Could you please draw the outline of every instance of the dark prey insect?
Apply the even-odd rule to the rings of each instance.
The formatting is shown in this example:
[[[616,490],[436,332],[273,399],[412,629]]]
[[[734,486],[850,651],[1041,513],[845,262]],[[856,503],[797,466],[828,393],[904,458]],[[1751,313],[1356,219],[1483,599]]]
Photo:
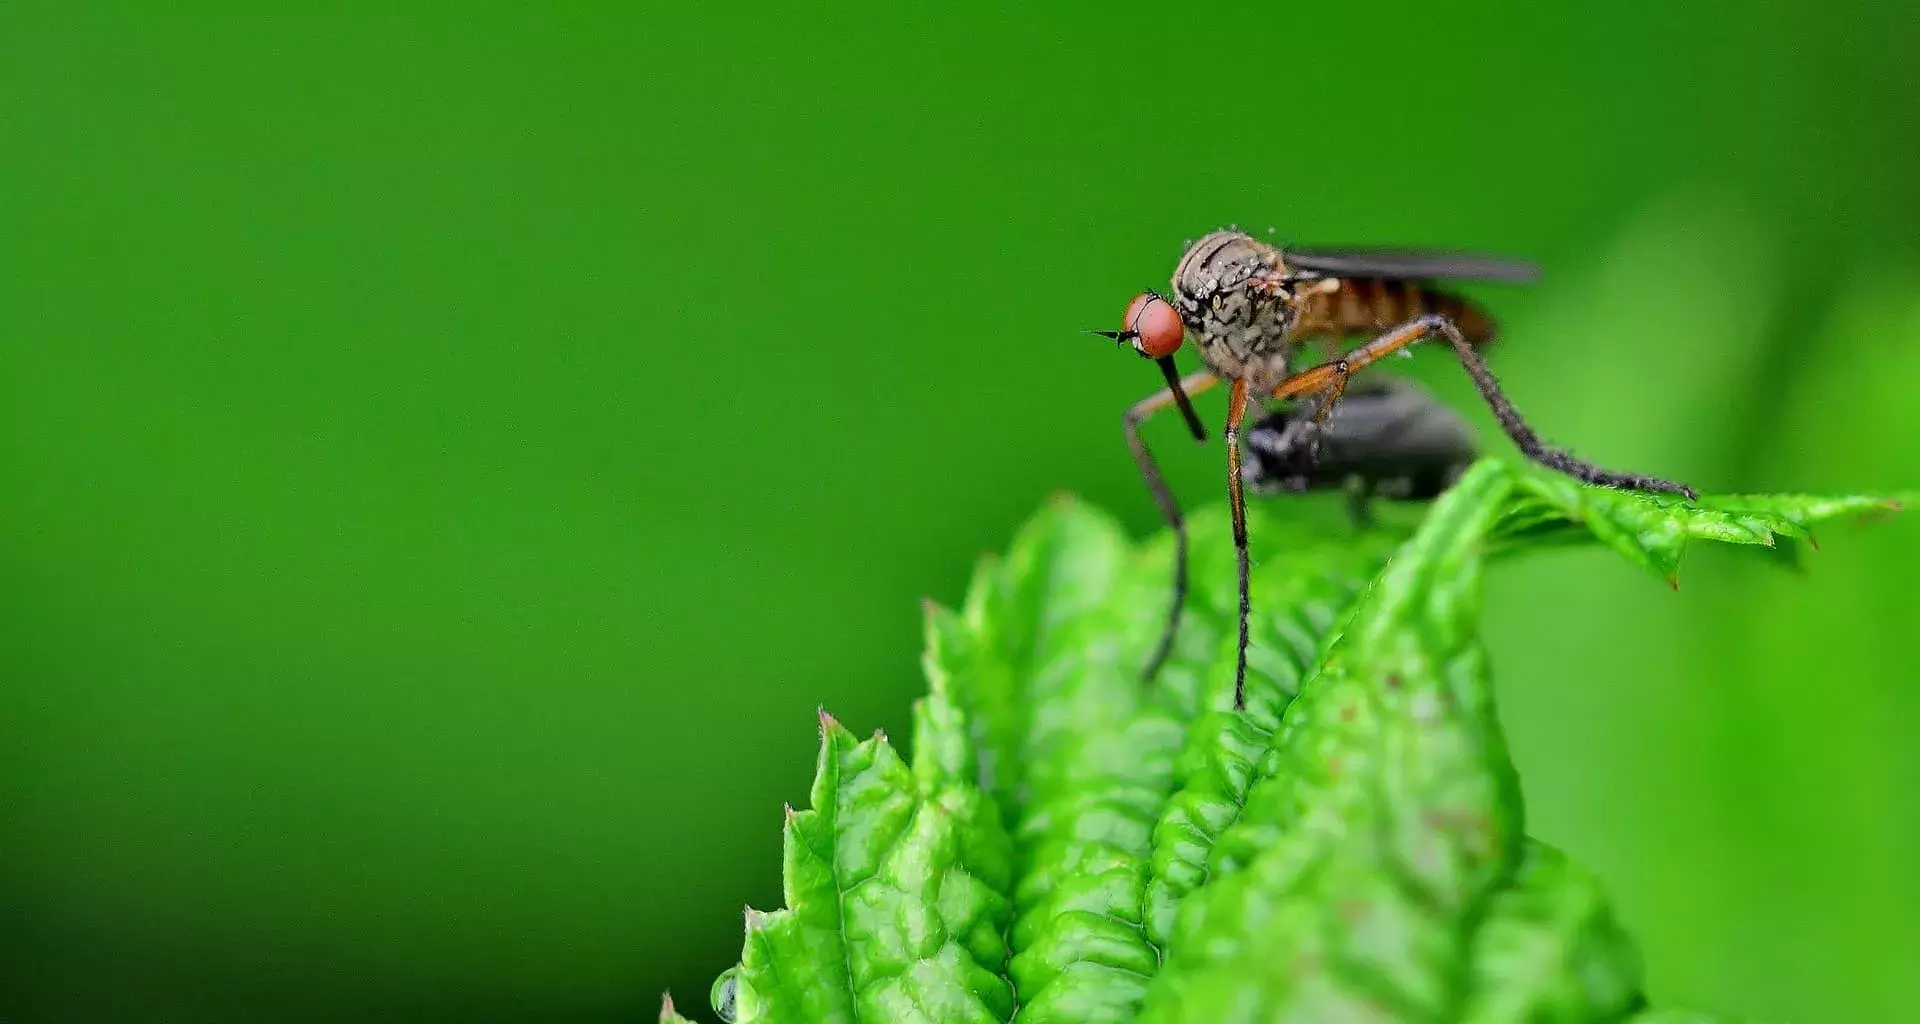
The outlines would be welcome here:
[[[1148,415],[1177,405],[1197,441],[1206,437],[1189,397],[1225,381],[1229,386],[1226,438],[1229,494],[1236,554],[1239,604],[1234,707],[1243,708],[1250,606],[1241,437],[1248,402],[1307,402],[1309,411],[1290,421],[1289,458],[1308,466],[1323,442],[1329,418],[1354,373],[1429,336],[1444,337],[1504,430],[1529,459],[1590,484],[1694,496],[1690,487],[1660,478],[1605,469],[1544,444],[1505,396],[1480,352],[1496,335],[1494,320],[1482,307],[1438,285],[1445,280],[1528,283],[1538,275],[1532,264],[1499,258],[1392,250],[1285,251],[1237,230],[1221,230],[1192,243],[1176,266],[1168,298],[1150,291],[1131,300],[1120,331],[1095,331],[1158,363],[1168,387],[1135,404],[1124,416],[1125,433],[1140,470],[1177,539],[1174,594],[1166,625],[1143,673],[1150,681],[1164,663],[1177,632],[1188,583],[1186,532],[1182,515],[1139,431]],[[1180,377],[1172,357],[1190,335],[1208,369]],[[1308,341],[1324,342],[1334,358],[1296,370]],[[1315,470],[1298,469],[1293,477],[1315,480]],[[1356,337],[1369,339],[1343,352],[1342,343]]]
[[[1372,522],[1371,503],[1375,497],[1401,501],[1424,501],[1438,496],[1465,471],[1477,454],[1473,433],[1456,412],[1408,380],[1388,378],[1361,382],[1350,387],[1317,434],[1318,451],[1312,451],[1313,407],[1304,404],[1273,412],[1246,430],[1240,478],[1248,491],[1264,495],[1327,489],[1344,490],[1356,526]]]

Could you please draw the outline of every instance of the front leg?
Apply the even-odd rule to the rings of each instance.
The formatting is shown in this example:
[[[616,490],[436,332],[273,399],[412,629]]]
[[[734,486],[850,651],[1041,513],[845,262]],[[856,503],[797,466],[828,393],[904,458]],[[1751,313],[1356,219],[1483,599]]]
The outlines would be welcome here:
[[[1184,519],[1174,496],[1158,470],[1156,461],[1139,430],[1140,424],[1154,413],[1177,405],[1190,414],[1191,407],[1185,401],[1186,396],[1202,393],[1218,384],[1218,378],[1205,371],[1193,374],[1137,403],[1128,410],[1123,419],[1126,436],[1137,465],[1165,520],[1174,531],[1176,547],[1172,602],[1161,636],[1143,671],[1143,681],[1151,682],[1168,657],[1176,635],[1188,587],[1188,540]]]
[[[1235,711],[1244,710],[1250,611],[1248,538],[1242,477],[1240,435],[1247,404],[1247,385],[1245,379],[1236,379],[1231,387],[1225,437],[1228,455],[1228,482],[1236,560],[1239,606],[1238,610],[1234,705]]]

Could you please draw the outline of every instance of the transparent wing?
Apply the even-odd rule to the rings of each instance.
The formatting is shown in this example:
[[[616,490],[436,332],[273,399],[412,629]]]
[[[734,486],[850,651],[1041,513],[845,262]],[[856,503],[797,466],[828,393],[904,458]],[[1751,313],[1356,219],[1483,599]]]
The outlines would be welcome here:
[[[1530,261],[1480,254],[1433,252],[1414,250],[1352,248],[1285,250],[1283,257],[1290,270],[1311,271],[1331,276],[1394,279],[1444,279],[1531,283],[1539,278],[1539,267]]]

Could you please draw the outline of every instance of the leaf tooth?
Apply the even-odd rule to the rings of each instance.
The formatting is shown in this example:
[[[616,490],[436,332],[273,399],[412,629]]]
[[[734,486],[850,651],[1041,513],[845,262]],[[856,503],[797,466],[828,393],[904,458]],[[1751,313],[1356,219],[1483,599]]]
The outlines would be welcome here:
[[[967,624],[976,628],[987,620],[1002,559],[997,553],[985,552],[976,561],[960,606],[960,615]]]
[[[679,1014],[670,993],[663,993],[658,1019],[661,1024],[692,1024],[687,1018]]]
[[[959,782],[937,795],[952,800],[956,809],[928,798],[882,730],[866,742],[822,709],[820,764],[806,809],[783,804],[785,909],[766,912],[744,909],[745,939],[739,980],[744,1018],[810,1020],[890,1019],[888,1012],[924,999],[928,1005],[964,1011],[945,1018],[975,1024],[1006,1020],[1011,1014],[1013,991],[1004,976],[1004,933],[1011,907],[1004,894],[1012,867],[997,862],[983,824],[966,811]],[[986,796],[974,791],[972,801],[985,805]]]

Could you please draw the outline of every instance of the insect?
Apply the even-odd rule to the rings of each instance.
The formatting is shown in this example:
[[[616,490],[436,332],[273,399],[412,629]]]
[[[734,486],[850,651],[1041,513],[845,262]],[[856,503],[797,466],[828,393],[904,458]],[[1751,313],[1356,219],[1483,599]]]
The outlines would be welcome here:
[[[1304,406],[1274,411],[1246,431],[1241,472],[1244,487],[1257,495],[1338,488],[1346,491],[1351,519],[1363,526],[1371,522],[1374,497],[1417,502],[1437,497],[1462,474],[1477,454],[1472,432],[1460,415],[1408,380],[1388,379],[1351,386],[1318,434],[1318,451],[1311,450],[1312,409]]]
[[[1119,331],[1094,331],[1157,363],[1168,386],[1132,406],[1123,417],[1126,438],[1140,471],[1177,540],[1173,597],[1164,630],[1142,674],[1151,681],[1172,649],[1188,587],[1188,545],[1183,516],[1139,430],[1149,415],[1177,406],[1197,442],[1207,437],[1190,397],[1226,382],[1229,392],[1225,435],[1239,599],[1234,708],[1244,708],[1250,594],[1241,433],[1249,402],[1308,402],[1308,412],[1288,419],[1288,458],[1310,467],[1320,451],[1331,415],[1355,373],[1424,339],[1438,335],[1448,344],[1504,430],[1525,456],[1542,465],[1594,485],[1695,496],[1689,486],[1657,477],[1609,470],[1544,444],[1506,397],[1480,352],[1496,337],[1495,321],[1481,306],[1443,287],[1444,280],[1529,283],[1537,277],[1536,267],[1523,261],[1463,254],[1384,250],[1284,250],[1233,228],[1214,232],[1190,244],[1174,270],[1170,297],[1149,290],[1129,302]],[[1181,377],[1172,358],[1190,336],[1207,369]],[[1300,369],[1308,342],[1324,345],[1331,358]],[[1311,482],[1325,472],[1296,468],[1290,476]],[[1354,337],[1368,339],[1348,350],[1340,346]]]

